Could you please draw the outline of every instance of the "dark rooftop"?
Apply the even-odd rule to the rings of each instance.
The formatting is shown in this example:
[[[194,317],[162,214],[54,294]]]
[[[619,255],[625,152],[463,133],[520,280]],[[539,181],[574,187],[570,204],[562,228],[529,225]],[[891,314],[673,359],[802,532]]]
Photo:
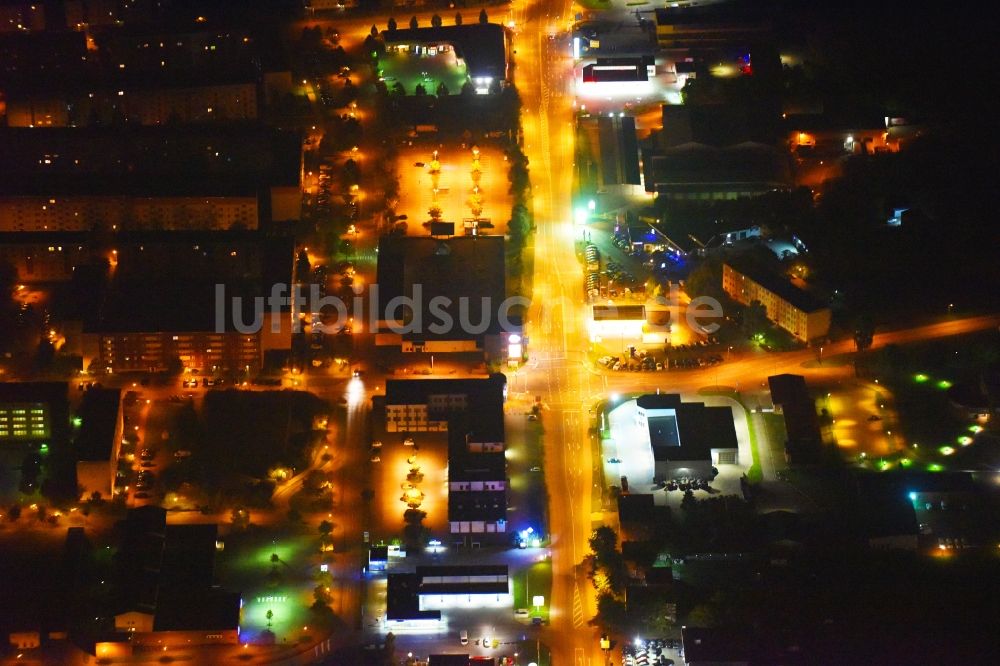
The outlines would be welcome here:
[[[677,394],[647,394],[637,398],[637,405],[645,410],[666,409],[674,410],[676,414],[648,417],[649,433],[655,461],[710,460],[712,449],[736,449],[738,445],[731,408],[708,406],[701,402],[684,403]]]
[[[804,376],[787,373],[767,377],[773,405],[783,405],[798,401],[811,400],[806,385]]]
[[[391,620],[415,620],[419,619],[432,620],[440,619],[440,611],[435,610],[420,611],[419,604],[420,575],[413,573],[390,573],[387,578],[386,619]]]
[[[765,289],[780,297],[794,307],[807,313],[816,311],[827,307],[811,294],[799,288],[785,278],[772,273],[759,270],[737,259],[729,259],[725,262],[730,268],[755,282]]]
[[[180,595],[168,593],[162,594],[158,600],[154,620],[154,631],[218,631],[239,629],[240,623],[241,599],[240,593],[230,593],[217,590],[206,590],[193,594],[184,594]]]
[[[135,194],[189,196],[215,196],[256,193],[259,188],[272,185],[299,185],[301,169],[301,137],[298,133],[278,130],[252,123],[227,123],[223,125],[147,126],[68,128],[1,128],[0,136],[0,195],[68,195]]]
[[[645,320],[646,316],[645,307],[641,305],[594,305],[592,309],[593,319],[597,321],[638,320]]]
[[[112,452],[115,447],[115,438],[118,419],[120,415],[122,393],[120,389],[94,388],[87,390],[83,397],[79,413],[82,423],[75,442],[77,461],[110,461]]]
[[[498,333],[502,330],[499,314],[506,295],[504,241],[503,236],[459,236],[446,239],[409,236],[386,236],[380,240],[378,250],[377,281],[379,288],[380,318],[383,318],[391,299],[399,297],[411,298],[418,301],[418,311],[403,313],[404,308],[397,308],[395,315],[412,324],[414,330],[406,335],[412,339],[474,339],[483,334]],[[485,320],[488,325],[483,333],[475,334],[462,331],[461,321],[477,325]],[[451,316],[451,326],[437,333],[431,326],[447,324],[440,315],[441,310]],[[439,310],[430,308],[430,300],[439,296],[451,299]],[[464,315],[460,317],[461,303],[467,303]]]
[[[429,404],[431,396],[449,395],[454,396],[465,395],[467,419],[457,424],[462,431],[462,436],[469,433],[471,442],[505,442],[505,430],[503,418],[503,407],[506,378],[500,373],[483,379],[419,379],[397,380],[386,380],[385,405],[398,405]]]
[[[778,189],[787,189],[790,185],[790,166],[787,156],[770,146],[758,143],[744,143],[722,148],[696,143],[687,143],[659,151],[644,151],[643,160],[646,190],[650,192],[670,193],[677,192],[710,192],[721,188],[763,192]]]
[[[749,663],[757,652],[755,637],[748,631],[731,630],[722,628],[714,628],[682,627],[682,642],[686,664],[729,664],[733,665]]]

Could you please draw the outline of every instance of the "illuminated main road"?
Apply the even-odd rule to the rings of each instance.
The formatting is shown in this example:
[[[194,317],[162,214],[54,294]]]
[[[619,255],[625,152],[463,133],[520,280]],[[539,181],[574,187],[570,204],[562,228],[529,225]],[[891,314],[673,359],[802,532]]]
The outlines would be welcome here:
[[[518,30],[514,40],[515,81],[523,103],[524,150],[529,160],[536,228],[534,253],[533,304],[529,314],[531,358],[525,381],[514,388],[542,397],[546,408],[542,417],[546,481],[550,493],[549,528],[552,538],[553,579],[551,624],[542,638],[552,647],[554,664],[580,666],[603,663],[594,630],[586,624],[596,611],[592,588],[579,564],[588,551],[587,541],[591,531],[591,452],[588,438],[588,399],[602,383],[586,369],[585,356],[588,343],[582,294],[583,274],[574,252],[570,199],[573,179],[573,118],[570,88],[572,69],[564,40],[548,39],[551,32],[565,32],[572,7],[569,1],[516,2],[511,10]]]

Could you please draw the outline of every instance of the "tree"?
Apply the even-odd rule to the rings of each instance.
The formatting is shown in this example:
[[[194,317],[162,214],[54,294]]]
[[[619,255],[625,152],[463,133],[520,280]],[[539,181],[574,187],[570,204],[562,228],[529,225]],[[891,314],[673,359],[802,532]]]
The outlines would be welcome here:
[[[431,19],[431,24],[434,28],[441,27],[442,23],[442,19],[439,15],[435,13]]]
[[[589,540],[589,546],[599,561],[609,553],[615,551],[617,544],[617,535],[611,527],[605,526],[601,526],[594,530]]]
[[[313,607],[315,609],[322,607],[328,606],[332,600],[332,596],[327,586],[320,584],[315,587],[313,591],[314,602]]]
[[[461,13],[456,13],[454,21],[455,25],[458,26],[462,25],[462,17]]]
[[[410,19],[409,26],[410,28],[414,30],[418,28],[418,21],[415,15]]]
[[[272,564],[276,564],[280,562],[280,558],[278,554],[273,552],[270,557],[270,561]]]
[[[873,343],[874,331],[874,325],[871,317],[866,314],[860,316],[855,323],[854,335],[853,336],[857,352],[863,352],[869,349]]]
[[[480,24],[484,24],[488,23],[488,16],[486,11],[485,8],[480,11],[479,18],[479,22]]]
[[[602,594],[598,596],[597,607],[597,613],[594,618],[590,621],[590,624],[599,626],[603,630],[610,633],[621,633],[626,627],[626,610],[624,602],[617,599],[612,595],[608,594]]]
[[[373,24],[370,31],[370,36],[374,38],[378,38],[378,31],[377,26]]]
[[[333,530],[333,525],[330,521],[324,520],[319,523],[318,530],[321,535],[325,537],[330,535]]]
[[[742,326],[743,332],[749,336],[760,334],[767,328],[768,323],[766,307],[759,300],[753,300],[744,308],[743,315]]]
[[[722,288],[722,272],[721,263],[715,259],[707,259],[692,269],[685,283],[685,291],[690,298],[709,297],[720,301],[724,295]]]
[[[401,82],[397,81],[393,84],[392,90],[393,94],[399,96],[405,96],[405,90]]]
[[[382,657],[382,663],[386,666],[394,666],[395,662],[395,638],[394,633],[390,632],[386,634]]]
[[[436,93],[438,97],[444,97],[449,95],[450,93],[445,83],[443,81],[438,85]]]
[[[387,23],[387,32],[395,32],[397,29],[397,24],[396,20],[392,17],[390,17]]]
[[[231,520],[233,529],[237,531],[246,529],[250,523],[250,514],[243,506],[237,506],[232,509],[231,514]]]
[[[471,81],[467,80],[463,84],[461,90],[461,95],[468,97],[475,94],[475,89]]]
[[[689,489],[685,491],[680,504],[680,508],[685,512],[689,512],[696,506],[697,502],[692,491]]]
[[[304,282],[311,276],[311,264],[307,253],[305,249],[299,251],[296,263],[296,273],[299,282]]]
[[[272,624],[273,615],[274,615],[272,610],[268,609],[265,615],[267,621],[267,625],[269,629],[270,628]]]
[[[418,83],[416,86],[414,91],[416,96],[426,96],[427,93],[426,88],[423,83]]]

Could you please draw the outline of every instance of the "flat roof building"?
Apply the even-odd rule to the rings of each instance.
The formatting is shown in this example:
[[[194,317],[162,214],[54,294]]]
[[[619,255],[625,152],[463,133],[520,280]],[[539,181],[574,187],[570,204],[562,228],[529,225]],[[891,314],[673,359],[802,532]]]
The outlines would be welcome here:
[[[776,411],[782,414],[784,420],[786,433],[785,452],[786,460],[791,463],[819,463],[822,446],[822,438],[813,400],[809,393],[803,375],[782,374],[769,377],[768,381],[772,399]]]
[[[122,390],[92,387],[84,394],[79,413],[81,425],[75,441],[77,485],[81,497],[89,497],[95,493],[104,498],[112,498],[123,429]]]
[[[479,352],[491,358],[507,357],[513,345],[521,344],[520,314],[506,298],[504,238],[500,236],[461,236],[444,239],[409,236],[385,236],[379,242],[377,275],[379,332],[376,336],[376,346],[398,347],[404,352]]]
[[[636,399],[636,420],[648,438],[654,461],[654,480],[659,481],[683,478],[712,479],[712,466],[719,464],[736,464],[738,457],[738,442],[731,408],[708,406],[699,402],[682,402],[679,394],[646,394]]]

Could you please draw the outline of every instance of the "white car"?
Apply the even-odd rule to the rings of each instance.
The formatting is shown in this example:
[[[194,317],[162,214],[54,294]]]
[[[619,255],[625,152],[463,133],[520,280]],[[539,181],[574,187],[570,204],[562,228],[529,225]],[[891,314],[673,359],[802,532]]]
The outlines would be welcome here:
[[[461,645],[468,645],[469,640],[468,638],[468,634],[467,630],[460,630],[460,641]]]

